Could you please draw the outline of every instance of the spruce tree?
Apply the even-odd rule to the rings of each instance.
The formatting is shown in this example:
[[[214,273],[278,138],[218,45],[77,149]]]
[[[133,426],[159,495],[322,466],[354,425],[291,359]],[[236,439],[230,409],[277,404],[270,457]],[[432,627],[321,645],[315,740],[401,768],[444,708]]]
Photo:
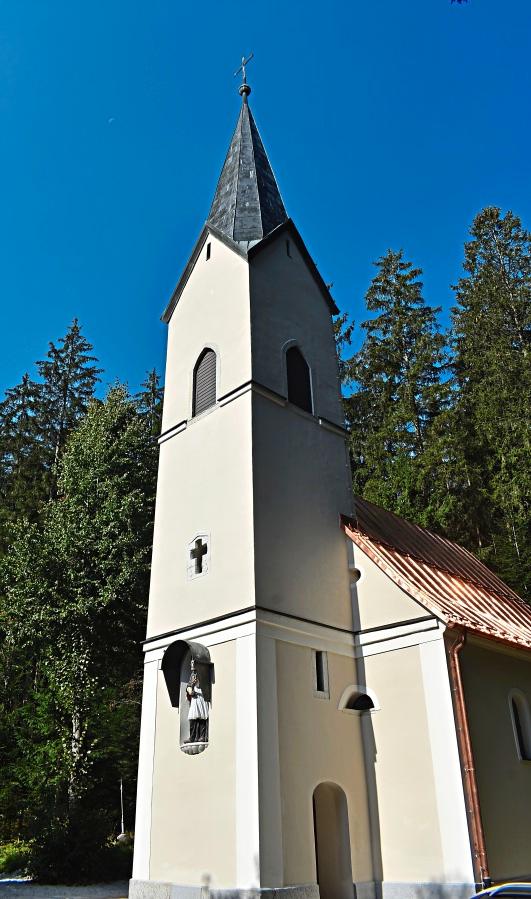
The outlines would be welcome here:
[[[146,379],[141,385],[142,390],[136,394],[135,398],[139,411],[146,419],[151,433],[154,438],[158,437],[161,431],[164,390],[160,383],[160,378],[155,368],[146,373]]]
[[[86,412],[88,404],[93,395],[101,370],[95,365],[96,357],[91,354],[93,347],[83,336],[77,318],[75,318],[64,336],[58,340],[57,344],[50,342],[46,359],[36,363],[42,382],[39,386],[38,395],[38,427],[41,432],[48,473],[49,494],[53,495],[56,485],[56,475],[55,470],[69,432]]]
[[[9,540],[10,529],[14,522],[25,516],[34,521],[43,503],[55,492],[56,475],[55,471],[68,434],[86,412],[101,370],[96,367],[91,345],[83,338],[78,321],[74,319],[66,334],[56,344],[50,343],[47,359],[36,362],[41,380],[33,380],[26,373],[20,384],[7,390],[4,399],[0,404],[0,550]]]
[[[453,311],[453,367],[456,402],[455,415],[468,465],[479,481],[482,500],[471,505],[466,543],[494,567],[507,582],[524,592],[531,570],[531,562],[528,545],[529,511],[531,493],[529,421],[531,388],[530,354],[531,314],[531,236],[522,226],[519,218],[509,211],[503,216],[499,208],[488,207],[477,215],[470,230],[471,240],[465,244],[464,274],[455,287],[457,304]]]
[[[445,407],[448,392],[440,380],[445,364],[445,340],[437,325],[438,309],[426,305],[422,293],[421,271],[403,258],[403,252],[389,250],[376,264],[378,271],[366,295],[367,309],[376,315],[361,325],[366,335],[361,349],[351,361],[347,371],[355,383],[355,389],[347,404],[347,415],[351,429],[351,443],[354,489],[369,499],[406,517],[425,522],[433,460],[428,452],[434,422]]]
[[[42,442],[36,420],[38,386],[25,373],[20,384],[6,391],[5,398],[0,405],[0,545],[4,545],[8,537],[8,527],[11,522],[23,516],[33,517],[45,495]]]

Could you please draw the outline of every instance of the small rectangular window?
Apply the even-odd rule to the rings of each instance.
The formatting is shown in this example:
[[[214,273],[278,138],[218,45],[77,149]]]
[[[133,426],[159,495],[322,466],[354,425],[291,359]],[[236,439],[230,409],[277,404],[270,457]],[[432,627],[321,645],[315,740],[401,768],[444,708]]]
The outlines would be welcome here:
[[[315,697],[329,699],[328,663],[327,654],[325,651],[317,650],[312,650],[313,662],[313,689]]]
[[[286,248],[287,256],[292,259],[291,254],[290,241],[288,240],[286,240]]]
[[[211,244],[209,241],[206,246],[206,259],[207,261],[210,260],[211,254]]]

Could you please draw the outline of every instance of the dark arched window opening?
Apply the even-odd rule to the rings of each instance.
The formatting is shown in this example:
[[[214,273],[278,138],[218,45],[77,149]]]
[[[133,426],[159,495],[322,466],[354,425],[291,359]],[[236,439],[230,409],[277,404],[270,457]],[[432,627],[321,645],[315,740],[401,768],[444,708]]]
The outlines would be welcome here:
[[[214,405],[216,401],[216,354],[212,349],[208,348],[201,353],[194,368],[193,383],[193,396],[192,413],[194,417]]]
[[[529,732],[529,713],[527,705],[521,697],[513,694],[511,698],[511,709],[518,752],[520,759],[524,761],[531,761],[531,736]]]
[[[288,349],[286,353],[287,382],[288,394],[288,401],[308,412],[312,413],[312,403],[310,373],[309,367],[301,352],[298,347],[294,346]]]
[[[374,708],[374,702],[367,694],[357,693],[350,697],[344,708],[360,711],[366,711]]]

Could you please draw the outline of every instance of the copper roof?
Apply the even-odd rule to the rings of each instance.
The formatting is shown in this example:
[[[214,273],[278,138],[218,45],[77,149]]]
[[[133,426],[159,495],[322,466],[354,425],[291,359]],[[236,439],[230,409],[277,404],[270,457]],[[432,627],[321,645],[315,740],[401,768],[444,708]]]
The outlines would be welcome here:
[[[375,505],[359,497],[355,497],[355,518],[341,517],[344,531],[397,585],[449,626],[459,625],[475,633],[521,647],[531,649],[531,607],[469,551],[458,545]]]

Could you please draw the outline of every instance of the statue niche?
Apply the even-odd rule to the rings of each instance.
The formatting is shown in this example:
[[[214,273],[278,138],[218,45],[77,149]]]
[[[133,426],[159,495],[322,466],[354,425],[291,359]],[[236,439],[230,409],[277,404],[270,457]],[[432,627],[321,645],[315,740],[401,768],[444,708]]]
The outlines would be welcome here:
[[[192,755],[202,752],[208,746],[210,709],[212,698],[213,668],[208,649],[201,644],[181,640],[173,643],[166,649],[162,662],[162,668],[172,706],[178,708],[180,713],[180,747],[183,752]]]

